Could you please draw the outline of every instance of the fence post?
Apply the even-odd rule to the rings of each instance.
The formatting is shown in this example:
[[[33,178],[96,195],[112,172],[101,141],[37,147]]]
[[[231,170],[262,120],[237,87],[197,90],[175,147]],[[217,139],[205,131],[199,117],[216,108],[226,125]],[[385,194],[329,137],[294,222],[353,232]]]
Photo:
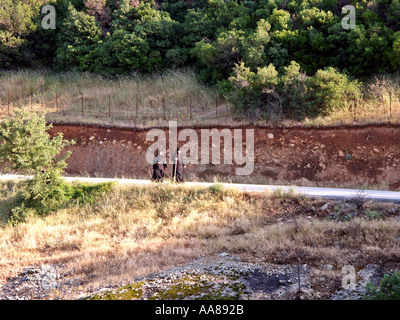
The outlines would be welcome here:
[[[82,116],[84,116],[84,112],[83,99],[83,92],[81,92],[81,112]]]
[[[391,121],[392,115],[392,93],[390,90],[389,95],[389,118]]]
[[[189,101],[190,115],[190,120],[192,120],[192,98],[193,97],[189,96]]]
[[[356,112],[357,102],[356,95],[354,95],[353,105],[354,121],[357,121],[356,118],[357,120],[356,116]]]
[[[33,109],[33,92],[31,89],[30,98],[30,110],[32,113]]]
[[[165,97],[163,93],[162,101],[164,116],[164,120],[166,120],[166,112]]]
[[[55,100],[56,112],[58,112],[58,100],[57,89],[55,92]]]
[[[7,110],[9,116],[10,113],[10,98],[9,89],[7,89]]]
[[[110,119],[111,117],[111,95],[109,92],[108,99],[108,115]]]
[[[136,93],[136,107],[135,122],[138,116],[138,109],[139,103],[138,90]]]
[[[218,116],[218,109],[217,111],[218,107],[218,94],[216,94],[215,101],[215,105],[216,119]]]

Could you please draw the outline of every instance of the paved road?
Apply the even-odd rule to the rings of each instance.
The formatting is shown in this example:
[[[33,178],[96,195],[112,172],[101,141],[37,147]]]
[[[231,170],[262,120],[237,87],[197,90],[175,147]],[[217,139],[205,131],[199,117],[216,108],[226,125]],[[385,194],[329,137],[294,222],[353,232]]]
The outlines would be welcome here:
[[[245,184],[237,184],[221,183],[224,187],[236,188],[244,191],[255,192],[259,192],[268,191],[272,192],[279,189],[283,192],[293,191],[296,194],[306,195],[312,197],[317,197],[331,199],[349,199],[357,197],[362,197],[365,199],[370,200],[394,202],[400,202],[400,192],[392,191],[368,190],[346,189],[328,188],[308,187],[286,186],[267,185]],[[148,180],[128,179],[95,178],[76,177],[65,177],[64,179],[69,182],[78,181],[93,183],[109,182],[116,181],[120,184],[125,184],[148,185],[152,183]],[[0,175],[0,180],[8,180],[25,179],[30,177],[15,175]],[[184,185],[193,186],[199,186],[208,187],[214,185],[214,183],[196,182],[185,182]]]

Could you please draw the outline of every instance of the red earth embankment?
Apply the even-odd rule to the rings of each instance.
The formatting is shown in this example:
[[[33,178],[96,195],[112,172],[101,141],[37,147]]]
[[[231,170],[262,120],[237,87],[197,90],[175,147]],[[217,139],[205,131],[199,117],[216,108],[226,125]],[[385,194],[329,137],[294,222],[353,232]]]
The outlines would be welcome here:
[[[236,165],[190,164],[183,171],[188,180],[205,180],[212,181],[213,177],[218,176],[220,180],[244,183],[314,185],[338,187],[339,186],[377,186],[388,189],[400,190],[400,126],[380,126],[317,128],[269,128],[261,127],[229,128],[233,133],[233,129],[243,129],[243,142],[247,141],[245,129],[254,129],[254,170],[249,176],[236,176],[235,171]],[[134,178],[146,179],[150,177],[151,166],[146,160],[146,150],[154,142],[145,140],[148,130],[142,130],[71,125],[54,125],[50,133],[63,132],[65,139],[75,139],[76,145],[67,148],[73,152],[68,161],[67,174],[103,177]],[[198,144],[200,147],[201,128],[195,128],[198,135]],[[221,159],[223,160],[223,145],[221,141]],[[186,142],[178,142],[180,146]],[[172,171],[171,165],[167,170]],[[199,160],[202,154],[200,149]],[[168,128],[164,131],[168,133]]]

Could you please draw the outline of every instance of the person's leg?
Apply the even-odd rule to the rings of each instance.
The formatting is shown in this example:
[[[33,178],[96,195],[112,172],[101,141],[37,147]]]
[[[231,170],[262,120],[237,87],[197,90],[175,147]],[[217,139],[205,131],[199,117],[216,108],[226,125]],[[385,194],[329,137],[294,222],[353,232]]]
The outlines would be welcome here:
[[[177,181],[180,182],[184,182],[184,179],[180,171],[177,171]]]

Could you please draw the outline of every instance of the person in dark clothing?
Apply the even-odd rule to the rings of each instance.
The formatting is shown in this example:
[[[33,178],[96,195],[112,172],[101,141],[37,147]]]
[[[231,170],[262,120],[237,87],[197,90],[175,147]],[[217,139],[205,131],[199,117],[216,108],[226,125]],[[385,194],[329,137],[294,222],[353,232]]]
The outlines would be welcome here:
[[[156,154],[153,161],[153,174],[151,180],[158,182],[162,182],[165,174],[165,169],[167,168],[167,164],[163,155],[161,151],[157,150]]]
[[[174,163],[172,169],[173,170],[172,175],[172,179],[176,182],[184,182],[184,179],[182,175],[182,167],[186,167],[187,166],[182,166],[180,155],[180,150],[178,147],[176,153],[174,156]]]

